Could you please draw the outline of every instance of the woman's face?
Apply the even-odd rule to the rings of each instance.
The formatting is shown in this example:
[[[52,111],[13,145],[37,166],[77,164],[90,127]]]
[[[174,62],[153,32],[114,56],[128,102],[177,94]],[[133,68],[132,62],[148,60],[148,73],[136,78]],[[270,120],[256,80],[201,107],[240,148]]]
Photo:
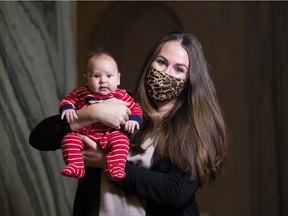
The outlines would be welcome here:
[[[151,65],[153,67],[157,70],[159,71],[178,78],[185,79],[187,78],[187,74],[189,66],[189,59],[187,51],[182,47],[179,41],[169,41],[164,44],[161,48],[159,52],[154,60]]]

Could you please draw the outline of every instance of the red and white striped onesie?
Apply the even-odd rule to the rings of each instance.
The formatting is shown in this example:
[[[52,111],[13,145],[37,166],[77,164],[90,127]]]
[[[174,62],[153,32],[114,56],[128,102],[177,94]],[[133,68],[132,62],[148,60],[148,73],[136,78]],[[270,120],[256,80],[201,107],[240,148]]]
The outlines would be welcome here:
[[[78,178],[82,178],[85,174],[84,163],[81,151],[85,149],[85,146],[78,134],[82,134],[87,136],[97,143],[100,147],[107,150],[108,152],[106,159],[106,163],[105,172],[109,179],[118,180],[126,178],[125,167],[129,149],[129,140],[125,131],[110,128],[100,123],[97,123],[81,129],[75,132],[69,133],[64,137],[61,143],[63,155],[66,166],[61,173],[63,175]],[[112,98],[113,97],[131,103],[128,107],[132,113],[129,120],[137,120],[140,126],[142,122],[142,112],[141,108],[125,90],[121,89],[117,89],[112,93],[104,96],[93,93],[86,87],[80,87],[75,89],[64,98],[60,103],[60,113],[67,109],[72,109],[77,110],[85,107],[89,105],[101,102],[106,99]]]

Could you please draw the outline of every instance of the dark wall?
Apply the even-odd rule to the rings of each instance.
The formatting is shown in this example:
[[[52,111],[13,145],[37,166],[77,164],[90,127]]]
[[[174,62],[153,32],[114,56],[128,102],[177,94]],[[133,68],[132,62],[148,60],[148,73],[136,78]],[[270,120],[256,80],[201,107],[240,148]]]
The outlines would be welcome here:
[[[106,48],[117,58],[122,74],[122,86],[132,93],[136,85],[136,81],[145,57],[154,42],[164,33],[178,29],[194,34],[202,44],[208,61],[212,67],[220,99],[228,126],[230,143],[228,159],[224,174],[219,177],[216,182],[198,193],[198,202],[203,216],[254,216],[288,215],[288,186],[284,183],[288,182],[287,165],[288,146],[287,137],[288,125],[287,92],[288,80],[287,76],[288,42],[288,6],[287,2],[138,2],[77,2],[78,42],[78,53],[79,86],[83,83],[82,77],[85,70],[86,62],[85,55],[86,51],[96,46]]]

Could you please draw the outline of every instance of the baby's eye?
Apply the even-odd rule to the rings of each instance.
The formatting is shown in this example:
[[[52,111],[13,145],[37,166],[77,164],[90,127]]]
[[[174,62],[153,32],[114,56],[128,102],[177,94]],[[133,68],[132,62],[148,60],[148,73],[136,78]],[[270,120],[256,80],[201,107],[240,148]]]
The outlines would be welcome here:
[[[107,77],[110,78],[114,75],[111,74],[108,74]]]
[[[99,78],[100,78],[100,75],[96,74],[92,77]]]

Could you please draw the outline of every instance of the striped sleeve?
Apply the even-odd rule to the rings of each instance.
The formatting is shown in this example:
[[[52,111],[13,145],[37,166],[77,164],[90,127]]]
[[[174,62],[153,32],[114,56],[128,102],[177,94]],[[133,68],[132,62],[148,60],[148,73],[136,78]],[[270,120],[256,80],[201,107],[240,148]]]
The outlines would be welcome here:
[[[141,126],[142,121],[143,113],[140,105],[134,101],[134,99],[125,91],[127,90],[119,89],[115,91],[114,96],[117,98],[130,103],[128,107],[131,111],[132,113],[130,117],[130,120],[134,120],[137,121]]]
[[[79,100],[87,90],[87,88],[85,87],[79,87],[74,89],[67,95],[62,99],[59,105],[59,112],[61,113],[65,110],[69,109],[73,109],[75,110],[77,109],[77,105]]]

